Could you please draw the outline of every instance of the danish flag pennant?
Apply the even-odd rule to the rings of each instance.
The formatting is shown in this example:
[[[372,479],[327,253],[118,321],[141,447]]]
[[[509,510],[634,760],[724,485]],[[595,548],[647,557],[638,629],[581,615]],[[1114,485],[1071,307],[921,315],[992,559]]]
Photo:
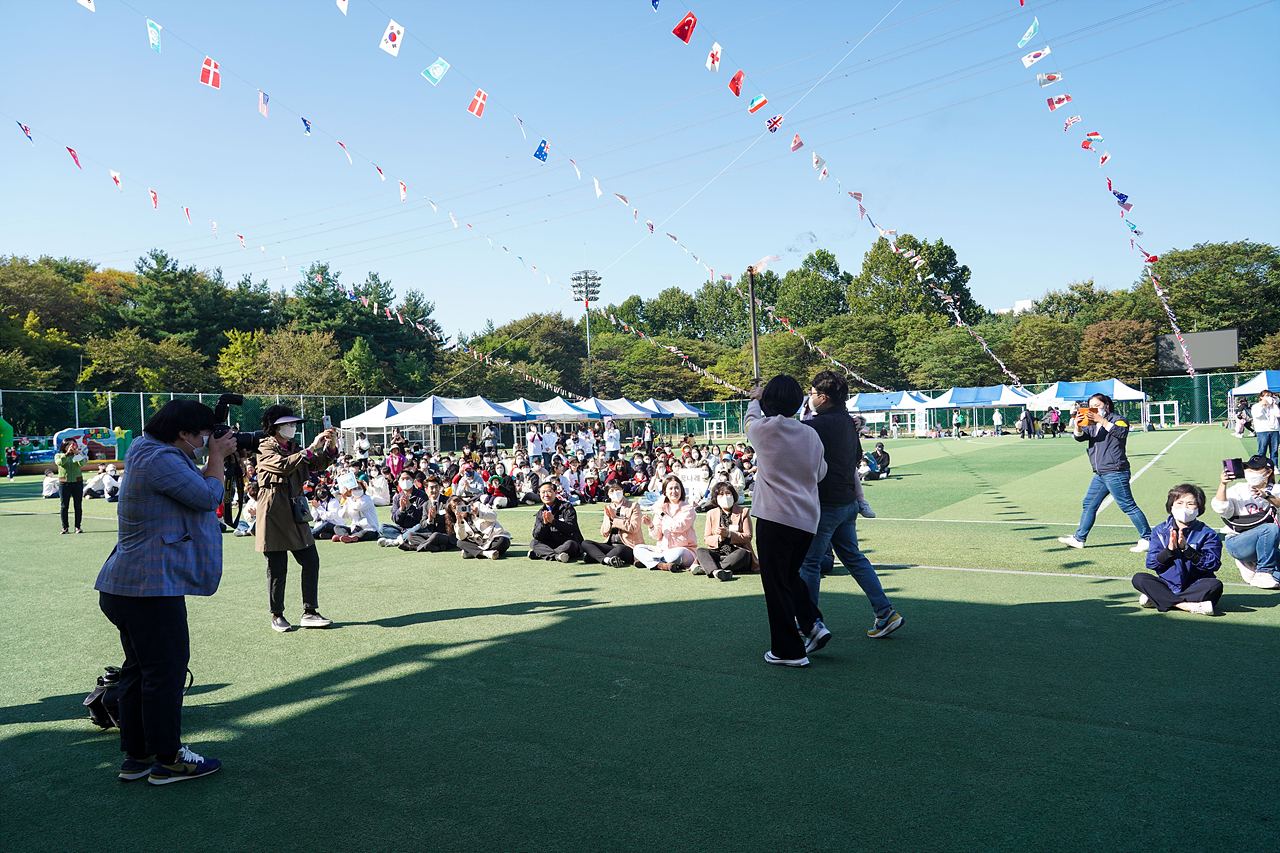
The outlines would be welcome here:
[[[467,110],[478,118],[482,117],[487,99],[487,93],[478,88]]]
[[[206,56],[203,63],[200,78],[201,83],[215,89],[220,89],[220,73],[218,63]]]

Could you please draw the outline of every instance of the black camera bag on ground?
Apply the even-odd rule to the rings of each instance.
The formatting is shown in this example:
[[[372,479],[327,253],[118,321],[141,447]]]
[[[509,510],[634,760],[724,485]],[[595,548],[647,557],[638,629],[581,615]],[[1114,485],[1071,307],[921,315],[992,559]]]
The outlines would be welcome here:
[[[119,726],[119,688],[120,668],[112,666],[106,666],[104,675],[97,677],[97,686],[82,702],[88,708],[91,721],[100,728],[107,729]],[[183,691],[184,696],[194,682],[194,674],[187,668],[187,684]]]

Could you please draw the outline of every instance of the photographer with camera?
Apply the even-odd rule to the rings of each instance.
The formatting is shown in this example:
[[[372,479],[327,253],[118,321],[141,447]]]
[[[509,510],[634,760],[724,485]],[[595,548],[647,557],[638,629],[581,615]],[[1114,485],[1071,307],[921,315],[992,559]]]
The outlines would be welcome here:
[[[106,561],[95,583],[103,613],[118,629],[125,656],[119,683],[119,722],[122,751],[127,753],[118,775],[124,782],[148,777],[156,785],[205,776],[219,769],[220,761],[202,757],[181,744],[181,719],[185,678],[190,652],[185,595],[213,596],[222,575],[222,541],[215,512],[224,497],[224,459],[236,450],[236,436],[226,433],[211,439],[216,422],[213,410],[193,400],[175,400],[166,404],[144,425],[144,434],[129,447],[126,464],[129,475],[122,483],[118,512],[118,544]],[[202,470],[195,464],[208,453]]]
[[[265,435],[259,446],[257,463],[259,490],[255,548],[266,556],[271,627],[278,632],[287,632],[292,626],[283,616],[288,552],[292,553],[302,572],[303,615],[300,621],[301,627],[318,628],[332,625],[318,610],[318,580],[319,558],[310,527],[312,520],[303,491],[303,484],[312,472],[324,470],[333,460],[336,451],[333,428],[326,430],[305,450],[292,442],[301,419],[288,406],[272,405],[264,413],[261,421]]]

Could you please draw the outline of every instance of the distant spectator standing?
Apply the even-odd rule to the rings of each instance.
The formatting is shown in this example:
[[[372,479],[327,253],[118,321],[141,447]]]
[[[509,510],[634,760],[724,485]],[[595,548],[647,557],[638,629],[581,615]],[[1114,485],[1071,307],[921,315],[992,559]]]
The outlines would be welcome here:
[[[1003,435],[1003,417],[1000,409],[995,409],[993,415],[993,422],[994,430],[997,435]]]
[[[75,533],[82,533],[82,509],[83,487],[81,466],[87,461],[87,456],[79,446],[75,438],[68,438],[62,442],[59,453],[54,455],[54,462],[58,470],[58,481],[60,485],[62,534],[68,534],[68,511],[70,503],[74,502]]]
[[[1252,408],[1253,425],[1257,440],[1257,454],[1268,457],[1273,468],[1280,464],[1277,455],[1280,444],[1280,408],[1277,404],[1274,392],[1265,389],[1259,395],[1259,401]]]
[[[6,467],[8,479],[12,481],[15,477],[20,458],[16,447],[11,445],[6,447],[5,452]]]
[[[612,461],[617,459],[621,450],[621,444],[620,431],[617,427],[615,422],[611,421],[607,425],[604,434],[605,447],[607,458]]]

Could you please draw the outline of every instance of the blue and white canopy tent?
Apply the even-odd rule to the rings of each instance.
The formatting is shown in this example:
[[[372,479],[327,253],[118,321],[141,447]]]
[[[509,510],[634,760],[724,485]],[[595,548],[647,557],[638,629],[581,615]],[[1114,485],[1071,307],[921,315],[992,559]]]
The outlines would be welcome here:
[[[387,420],[413,407],[414,403],[384,399],[384,400],[358,415],[342,420],[339,425],[342,430],[350,432],[344,438],[344,448],[349,451],[353,450],[357,433],[382,433],[381,445],[385,448],[387,432]]]
[[[710,418],[710,413],[678,400],[664,401],[651,398],[639,404],[648,409],[666,413],[675,418]]]
[[[1094,394],[1105,394],[1114,401],[1145,401],[1149,398],[1145,393],[1128,385],[1117,379],[1087,382],[1056,382],[1048,388],[1032,397],[1031,409],[1046,409],[1050,406],[1069,408],[1072,403],[1085,402]]]
[[[1274,370],[1264,370],[1248,381],[1234,388],[1229,392],[1231,396],[1255,395],[1264,390],[1268,390],[1280,393],[1280,371]]]
[[[591,402],[596,403],[606,416],[618,420],[640,420],[663,419],[672,418],[671,414],[635,403],[625,398],[620,398],[611,400],[592,398]]]
[[[916,391],[898,391],[894,392],[859,393],[849,398],[846,403],[848,412],[865,414],[869,423],[886,422],[888,431],[895,436],[902,432],[923,435],[927,428],[927,411],[930,399]],[[877,413],[885,413],[878,418]]]
[[[1033,397],[1023,389],[1005,385],[970,388],[952,388],[940,396],[929,401],[927,405],[928,409],[959,408],[994,408],[1026,405]]]

